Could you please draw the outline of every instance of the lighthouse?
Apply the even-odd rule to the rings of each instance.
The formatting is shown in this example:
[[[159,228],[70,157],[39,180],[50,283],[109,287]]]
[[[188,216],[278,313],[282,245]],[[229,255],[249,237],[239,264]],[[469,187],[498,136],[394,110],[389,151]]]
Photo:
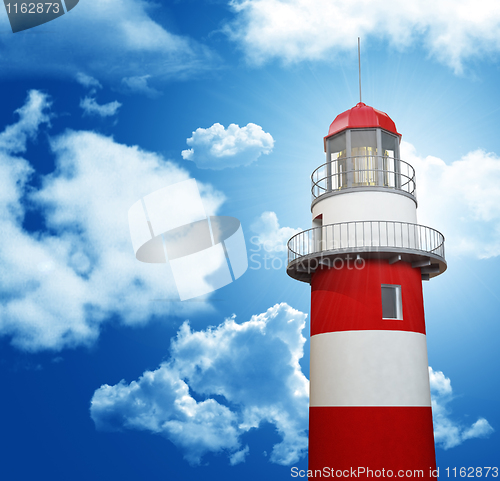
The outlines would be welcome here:
[[[428,368],[422,282],[446,271],[443,234],[434,229],[417,223],[416,177],[413,167],[400,158],[400,134],[391,118],[387,114],[360,102],[354,107],[338,115],[332,123],[324,140],[326,162],[312,172],[312,228],[296,235],[289,240],[287,273],[293,278],[311,284],[309,448],[309,476],[315,478],[334,473],[350,477],[415,477],[430,479],[436,466]]]

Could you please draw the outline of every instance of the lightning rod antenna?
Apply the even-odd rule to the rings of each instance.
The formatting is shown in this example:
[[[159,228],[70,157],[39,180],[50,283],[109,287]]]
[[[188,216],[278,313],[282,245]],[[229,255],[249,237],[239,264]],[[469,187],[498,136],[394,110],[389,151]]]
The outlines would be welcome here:
[[[360,53],[360,37],[358,37],[358,58],[359,76],[359,91],[360,103],[362,102],[361,85],[361,72]]]

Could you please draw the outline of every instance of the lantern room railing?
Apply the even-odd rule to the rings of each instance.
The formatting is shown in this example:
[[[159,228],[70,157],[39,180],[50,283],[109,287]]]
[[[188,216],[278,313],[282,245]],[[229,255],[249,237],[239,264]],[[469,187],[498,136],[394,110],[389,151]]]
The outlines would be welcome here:
[[[311,176],[312,184],[312,195],[313,201],[324,194],[341,191],[348,189],[374,187],[400,190],[416,199],[416,191],[415,172],[412,166],[405,161],[386,156],[367,155],[348,157],[339,157],[318,167]]]
[[[445,263],[444,236],[438,231],[426,226],[404,222],[390,221],[359,221],[333,224],[314,228],[298,233],[288,241],[288,264],[305,256],[314,256],[347,253],[378,252],[390,252],[394,253],[403,252],[429,256]]]

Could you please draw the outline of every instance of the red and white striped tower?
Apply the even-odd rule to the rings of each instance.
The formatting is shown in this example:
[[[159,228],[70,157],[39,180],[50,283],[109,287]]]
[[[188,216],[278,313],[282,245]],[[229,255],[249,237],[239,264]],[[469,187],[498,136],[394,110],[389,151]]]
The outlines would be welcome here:
[[[399,158],[400,135],[388,115],[360,102],[353,108],[337,116],[325,138],[326,162],[312,173],[312,206],[313,228],[290,238],[287,272],[292,278],[311,283],[311,321],[309,469],[319,477],[318,470],[355,470],[359,477],[391,477],[380,473],[391,471],[394,477],[416,477],[414,470],[423,470],[422,478],[430,478],[430,470],[436,469],[422,290],[422,282],[445,271],[444,238],[438,231],[417,224],[415,178],[413,167]]]

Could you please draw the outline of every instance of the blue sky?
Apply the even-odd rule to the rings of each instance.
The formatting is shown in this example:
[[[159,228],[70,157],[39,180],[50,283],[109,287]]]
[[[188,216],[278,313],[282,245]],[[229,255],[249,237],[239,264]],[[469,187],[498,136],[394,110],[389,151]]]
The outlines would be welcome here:
[[[500,416],[499,339],[500,189],[499,93],[500,6],[488,1],[393,2],[248,0],[156,3],[133,0],[82,0],[70,13],[34,29],[12,34],[6,13],[0,13],[0,233],[0,349],[2,440],[0,471],[3,480],[105,480],[289,479],[291,466],[307,467],[308,346],[310,287],[286,277],[284,244],[291,235],[310,226],[310,173],[324,161],[323,138],[336,115],[358,103],[357,37],[361,35],[363,102],[389,114],[403,135],[401,157],[417,169],[418,220],[445,233],[448,268],[445,274],[424,284],[428,346],[439,467],[494,466],[498,461]],[[250,267],[241,278],[204,298],[180,302],[172,274],[165,265],[145,264],[135,260],[126,214],[134,202],[159,188],[195,177],[207,211],[240,219],[247,245]]]

